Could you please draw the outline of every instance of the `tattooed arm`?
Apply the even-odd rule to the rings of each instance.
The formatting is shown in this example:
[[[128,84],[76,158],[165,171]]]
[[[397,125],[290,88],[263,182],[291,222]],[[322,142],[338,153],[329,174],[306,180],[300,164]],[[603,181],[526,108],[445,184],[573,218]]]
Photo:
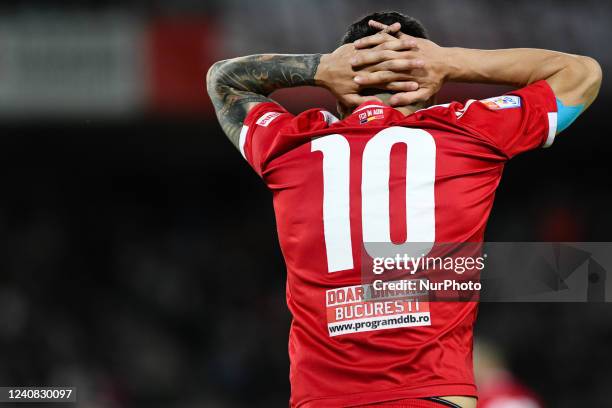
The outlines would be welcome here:
[[[288,55],[274,54],[263,54],[237,58],[218,62],[211,67],[207,76],[207,89],[214,106],[220,125],[233,144],[238,147],[239,135],[244,121],[249,111],[259,103],[272,101],[268,96],[277,89],[301,86],[315,86],[315,75],[319,66],[321,54]]]
[[[207,76],[207,89],[222,128],[234,145],[238,147],[238,140],[243,123],[249,111],[259,103],[272,101],[267,97],[274,91],[283,88],[302,86],[318,86],[329,90],[344,107],[351,108],[374,98],[358,94],[363,88],[352,79],[361,72],[376,70],[376,66],[361,68],[366,71],[355,72],[349,60],[357,54],[353,44],[346,44],[327,54],[299,54],[295,55],[269,54],[254,55],[226,60],[218,62],[211,67]],[[393,83],[388,83],[389,89],[408,91],[415,90],[419,85],[415,82],[406,81],[403,77],[393,77]]]

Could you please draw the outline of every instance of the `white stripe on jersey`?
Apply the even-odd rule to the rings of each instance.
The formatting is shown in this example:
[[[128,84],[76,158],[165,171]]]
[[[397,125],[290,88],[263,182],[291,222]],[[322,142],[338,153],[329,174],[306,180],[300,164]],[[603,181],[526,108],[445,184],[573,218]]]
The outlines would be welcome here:
[[[545,148],[549,147],[553,144],[555,137],[557,129],[557,113],[555,112],[549,112],[548,115],[548,133],[547,138],[545,142],[542,147]]]
[[[240,152],[245,159],[246,161],[246,154],[245,156],[244,146],[246,141],[246,137],[249,129],[250,128],[246,125],[242,127],[239,138],[239,148]]]

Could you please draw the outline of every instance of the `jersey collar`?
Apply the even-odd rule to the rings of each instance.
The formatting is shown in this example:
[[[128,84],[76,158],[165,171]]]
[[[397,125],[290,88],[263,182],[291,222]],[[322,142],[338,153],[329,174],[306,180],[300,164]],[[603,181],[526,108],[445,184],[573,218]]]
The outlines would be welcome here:
[[[362,126],[367,125],[382,125],[386,123],[391,119],[395,119],[396,115],[404,116],[400,112],[385,104],[375,100],[371,100],[363,103],[356,108],[350,115],[345,118],[344,122],[348,125],[358,125]]]
[[[367,101],[358,106],[352,113],[352,115],[367,109],[384,108],[390,108],[389,106],[379,102],[378,102],[374,100],[370,101]]]

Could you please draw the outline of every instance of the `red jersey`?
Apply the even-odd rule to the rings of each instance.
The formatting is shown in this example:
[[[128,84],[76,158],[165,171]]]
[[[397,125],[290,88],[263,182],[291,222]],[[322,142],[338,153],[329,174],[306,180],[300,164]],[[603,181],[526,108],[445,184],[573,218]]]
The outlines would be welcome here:
[[[505,162],[516,154],[552,143],[556,130],[556,98],[546,82],[541,81],[509,94],[485,100],[434,106],[407,116],[392,108],[375,102],[362,105],[342,121],[327,112],[316,108],[295,116],[275,103],[261,103],[248,114],[240,138],[240,152],[273,192],[278,234],[287,269],[286,297],[293,319],[289,338],[291,407],[339,407],[418,397],[476,394],[472,369],[472,331],[477,312],[476,302],[438,302],[416,305],[409,302],[365,302],[360,287],[361,248],[364,242],[481,242]]]

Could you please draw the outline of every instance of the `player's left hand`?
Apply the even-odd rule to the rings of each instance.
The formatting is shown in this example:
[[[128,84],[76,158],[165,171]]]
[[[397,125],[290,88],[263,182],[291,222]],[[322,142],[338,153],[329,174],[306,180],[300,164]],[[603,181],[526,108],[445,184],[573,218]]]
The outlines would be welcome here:
[[[363,97],[358,93],[365,88],[371,88],[371,86],[362,85],[355,81],[355,77],[360,77],[374,71],[369,67],[362,67],[359,69],[354,69],[351,61],[358,56],[358,51],[354,44],[346,44],[341,46],[331,53],[322,55],[320,61],[315,77],[316,84],[329,90],[342,105],[349,107],[355,107],[369,100],[378,99],[372,96]],[[387,82],[393,82],[392,86],[395,91],[414,91],[418,89],[418,83],[413,80],[406,80],[410,76],[401,72],[388,77]],[[402,68],[416,68],[420,66],[418,61],[407,61],[400,64]],[[393,30],[397,30],[402,26],[396,23],[381,31],[381,35]],[[409,44],[405,44],[403,49],[409,49]],[[387,34],[391,38],[395,38],[391,35]]]
[[[400,32],[396,25],[388,26],[378,22],[370,21],[370,26],[382,30],[377,34],[357,40],[354,44],[358,54],[350,60],[354,69],[359,69],[359,74],[354,78],[355,82],[364,87],[381,88],[398,92],[391,97],[389,103],[394,106],[410,105],[416,102],[427,101],[437,93],[445,81],[447,74],[447,63],[445,49],[429,40],[413,37]],[[408,82],[418,82],[418,89],[405,89],[402,84]]]

